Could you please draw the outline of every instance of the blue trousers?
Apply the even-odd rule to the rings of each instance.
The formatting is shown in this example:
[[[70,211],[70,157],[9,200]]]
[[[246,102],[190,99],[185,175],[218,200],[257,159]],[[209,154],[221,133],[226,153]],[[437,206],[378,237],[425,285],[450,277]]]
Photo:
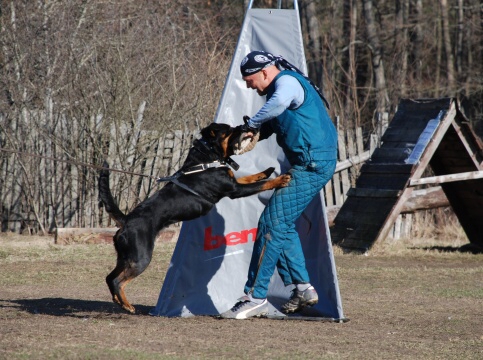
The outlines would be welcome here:
[[[262,299],[267,297],[268,287],[272,275],[276,266],[285,285],[309,283],[310,279],[305,264],[305,259],[300,240],[295,226],[295,222],[313,199],[333,176],[337,160],[312,161],[308,166],[294,166],[289,172],[292,178],[287,187],[275,190],[259,220],[257,233],[248,273],[248,278],[244,290],[247,295],[250,291],[253,297]]]

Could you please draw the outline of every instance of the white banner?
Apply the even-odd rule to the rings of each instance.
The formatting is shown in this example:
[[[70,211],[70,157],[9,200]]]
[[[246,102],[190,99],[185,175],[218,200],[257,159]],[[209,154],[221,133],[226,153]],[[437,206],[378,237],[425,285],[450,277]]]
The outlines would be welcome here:
[[[152,315],[171,316],[216,315],[229,309],[243,294],[259,217],[272,193],[271,191],[245,198],[233,200],[224,197],[207,216],[184,223],[155,309],[151,310]],[[239,64],[246,54],[254,50],[264,50],[283,57],[306,73],[306,66],[298,14],[297,10],[265,9],[248,9],[218,109],[215,121],[235,126],[241,124],[243,115],[253,116],[266,101],[253,90],[247,88],[240,75]],[[343,319],[343,313],[323,198],[322,194],[313,200],[297,223],[311,281],[319,295],[319,303],[302,315]],[[235,173],[236,177],[257,173],[269,167],[276,167],[275,176],[290,169],[282,151],[273,137],[259,142],[251,152],[233,158],[240,166],[240,170]],[[291,288],[285,288],[276,270],[269,288],[268,299],[272,305],[270,315],[282,315],[277,308],[289,299]]]

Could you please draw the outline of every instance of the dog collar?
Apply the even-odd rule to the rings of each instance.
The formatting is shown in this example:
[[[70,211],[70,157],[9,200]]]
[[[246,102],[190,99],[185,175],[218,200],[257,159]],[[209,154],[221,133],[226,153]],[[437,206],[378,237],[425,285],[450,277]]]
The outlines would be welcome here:
[[[239,164],[234,161],[231,157],[229,157],[225,159],[225,162],[236,171],[240,168]]]
[[[219,162],[223,164],[226,163],[236,171],[240,168],[239,164],[234,161],[231,157],[227,157],[220,161]],[[209,151],[213,152],[213,150],[211,146],[207,143],[207,141],[202,138],[196,140],[201,144]]]

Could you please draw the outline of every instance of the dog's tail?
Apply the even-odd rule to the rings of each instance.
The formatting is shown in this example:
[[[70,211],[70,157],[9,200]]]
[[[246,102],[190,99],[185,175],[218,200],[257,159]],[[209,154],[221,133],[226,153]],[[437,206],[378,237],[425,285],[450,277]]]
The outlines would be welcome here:
[[[99,199],[99,207],[104,206],[105,210],[116,223],[117,227],[122,227],[125,222],[126,215],[120,210],[113,197],[109,187],[109,179],[110,171],[108,170],[109,164],[104,160],[103,168],[100,173],[98,181]]]

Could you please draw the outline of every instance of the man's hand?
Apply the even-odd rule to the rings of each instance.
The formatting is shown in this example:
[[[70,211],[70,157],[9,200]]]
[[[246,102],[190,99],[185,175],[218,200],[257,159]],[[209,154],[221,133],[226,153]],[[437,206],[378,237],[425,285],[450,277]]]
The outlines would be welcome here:
[[[250,117],[246,115],[244,116],[243,117],[244,125],[241,125],[241,128],[242,132],[248,133],[252,133],[254,137],[259,131],[259,130],[260,129],[251,127],[248,124],[249,119],[250,121]]]

